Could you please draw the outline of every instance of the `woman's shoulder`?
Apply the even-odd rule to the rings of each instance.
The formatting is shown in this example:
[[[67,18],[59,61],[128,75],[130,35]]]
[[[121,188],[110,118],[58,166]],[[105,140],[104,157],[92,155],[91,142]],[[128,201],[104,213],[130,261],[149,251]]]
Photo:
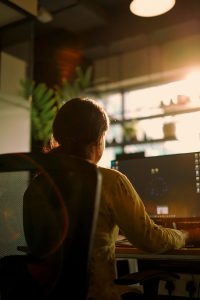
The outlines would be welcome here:
[[[132,184],[126,175],[115,169],[107,168],[103,167],[99,167],[99,169],[102,175],[104,182],[105,182],[106,180],[107,184],[112,185],[120,189],[125,190],[129,193],[135,193],[135,190]]]
[[[99,166],[100,167],[98,167],[103,176],[113,178],[125,178],[126,176],[119,171],[115,169],[107,168]]]

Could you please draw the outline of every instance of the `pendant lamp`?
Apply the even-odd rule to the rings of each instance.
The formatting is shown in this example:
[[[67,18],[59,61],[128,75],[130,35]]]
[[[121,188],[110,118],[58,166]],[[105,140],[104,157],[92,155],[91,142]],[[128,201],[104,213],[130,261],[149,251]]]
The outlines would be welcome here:
[[[133,0],[130,5],[130,11],[134,14],[138,16],[145,17],[152,17],[160,15],[165,13],[171,9],[172,9],[175,4],[175,0]]]

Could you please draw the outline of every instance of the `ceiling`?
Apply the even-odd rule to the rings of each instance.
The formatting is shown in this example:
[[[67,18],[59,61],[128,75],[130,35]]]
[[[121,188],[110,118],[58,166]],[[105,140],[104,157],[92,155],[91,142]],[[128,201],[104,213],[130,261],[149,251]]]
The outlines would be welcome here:
[[[21,12],[20,12],[14,8],[11,7],[2,2],[0,2],[0,13],[1,11],[0,20],[0,28],[21,20],[26,18],[26,15]]]
[[[184,36],[193,34],[200,31],[200,0],[176,0],[176,3],[172,10],[160,16],[147,18],[139,17],[134,15],[130,12],[129,7],[131,0],[38,0],[38,9],[45,8],[53,17],[51,22],[45,23],[41,22],[35,17],[28,15],[23,15],[21,11],[17,11],[14,15],[14,11],[10,5],[9,10],[6,4],[9,1],[0,0],[0,9],[1,13],[0,20],[0,28],[10,23],[15,25],[17,21],[33,19],[35,24],[35,32],[36,38],[41,36],[48,35],[52,35],[52,40],[59,34],[62,39],[71,42],[76,42],[84,48],[86,57],[93,58],[119,53],[132,49],[144,47],[147,43],[162,42],[169,39],[175,39]]]
[[[192,36],[196,34],[200,35],[200,0],[176,0],[175,6],[168,12],[160,16],[147,18],[135,16],[130,12],[129,7],[131,0],[38,0],[38,11],[45,8],[52,16],[52,20],[46,23],[41,21],[38,17],[17,9],[9,3],[18,0],[0,0],[0,46],[8,52],[29,62],[32,57],[28,44],[24,43],[28,40],[34,41],[34,61],[34,78],[39,82],[45,81],[51,86],[58,83],[64,78],[72,78],[76,66],[81,64],[85,66],[97,61],[97,63],[101,62],[100,58],[106,58],[110,57],[114,60],[126,52],[142,49],[148,49],[152,45],[161,45],[170,41]],[[27,0],[19,0],[21,1],[27,3]],[[176,55],[180,55],[176,49]],[[146,63],[141,61],[139,64]],[[115,70],[116,73],[120,71]]]
[[[39,0],[39,7],[44,7],[52,14],[53,20],[48,23],[36,22],[36,35],[46,34],[50,32],[54,32],[63,31],[63,38],[78,40],[85,48],[85,52],[88,57],[98,57],[106,55],[110,52],[115,53],[126,51],[131,48],[143,47],[145,43],[149,43],[156,39],[162,42],[167,39],[177,38],[182,36],[200,31],[200,0],[177,0],[175,5],[172,10],[160,16],[148,18],[144,18],[133,15],[129,10],[130,0],[58,0],[54,1],[50,0]],[[180,25],[179,30],[177,25]]]

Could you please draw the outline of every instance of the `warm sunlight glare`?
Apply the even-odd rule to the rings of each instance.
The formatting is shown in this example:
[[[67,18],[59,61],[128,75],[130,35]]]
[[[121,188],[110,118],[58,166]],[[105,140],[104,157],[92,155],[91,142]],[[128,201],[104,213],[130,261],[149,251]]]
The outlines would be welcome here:
[[[191,71],[186,77],[184,81],[185,81],[185,86],[189,95],[190,95],[191,99],[193,103],[195,102],[199,102],[200,90],[200,69],[196,69],[196,70]]]

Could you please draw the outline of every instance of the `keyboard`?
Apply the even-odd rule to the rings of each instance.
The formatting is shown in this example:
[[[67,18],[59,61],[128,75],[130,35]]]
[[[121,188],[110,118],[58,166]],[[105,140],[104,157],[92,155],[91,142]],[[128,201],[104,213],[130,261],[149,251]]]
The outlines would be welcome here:
[[[157,219],[153,219],[156,224],[165,227],[177,229],[182,230],[187,230],[196,228],[200,228],[200,219],[198,218],[155,218]]]

